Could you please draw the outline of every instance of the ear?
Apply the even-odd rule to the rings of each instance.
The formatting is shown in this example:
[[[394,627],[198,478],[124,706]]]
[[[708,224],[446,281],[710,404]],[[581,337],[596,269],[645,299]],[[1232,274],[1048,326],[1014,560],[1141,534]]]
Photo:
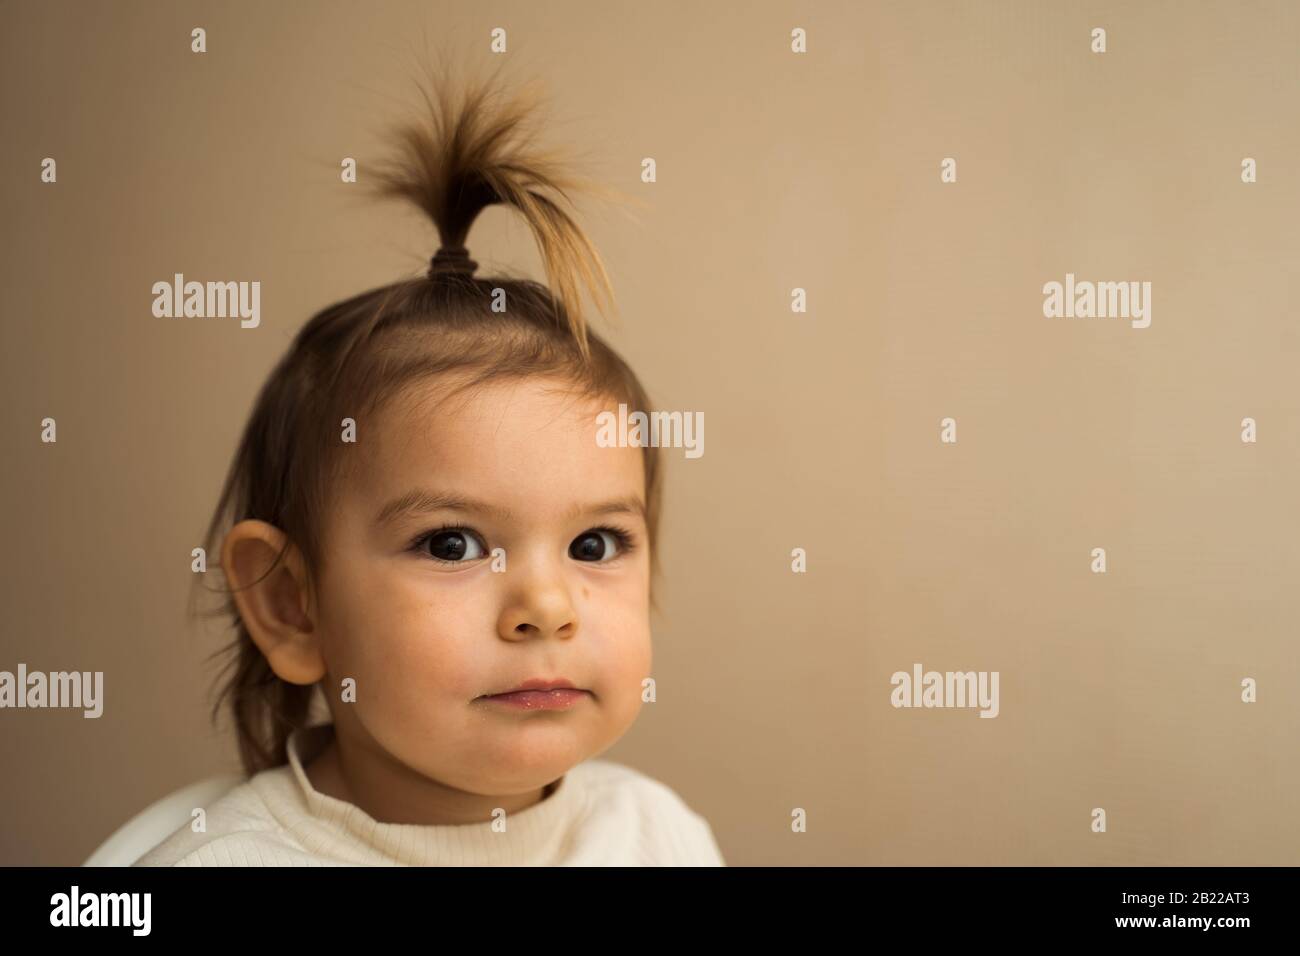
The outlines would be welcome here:
[[[309,580],[301,553],[280,529],[263,521],[245,520],[237,523],[225,537],[221,552],[221,565],[244,626],[276,675],[290,683],[307,685],[321,680],[327,672],[312,618],[314,612]]]

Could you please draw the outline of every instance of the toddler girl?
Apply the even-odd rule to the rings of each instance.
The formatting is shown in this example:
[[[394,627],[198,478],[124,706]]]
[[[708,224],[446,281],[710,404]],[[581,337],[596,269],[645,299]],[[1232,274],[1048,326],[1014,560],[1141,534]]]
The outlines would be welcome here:
[[[248,780],[205,808],[203,833],[188,822],[135,865],[724,865],[709,825],[668,787],[629,767],[598,759],[635,722],[651,670],[650,611],[661,481],[655,448],[598,445],[596,415],[621,403],[648,412],[651,404],[633,371],[583,322],[580,289],[610,303],[609,281],[598,253],[559,202],[582,185],[524,135],[533,107],[526,96],[500,97],[487,85],[453,95],[443,83],[429,102],[430,122],[401,129],[399,160],[376,176],[382,192],[412,200],[432,218],[443,244],[425,275],[355,296],[322,310],[303,327],[259,394],[207,533],[210,547],[230,522],[219,549],[236,636],[231,668],[216,707],[229,703]],[[540,245],[551,288],[525,279],[477,276],[465,240],[479,211],[495,202],[521,213]]]

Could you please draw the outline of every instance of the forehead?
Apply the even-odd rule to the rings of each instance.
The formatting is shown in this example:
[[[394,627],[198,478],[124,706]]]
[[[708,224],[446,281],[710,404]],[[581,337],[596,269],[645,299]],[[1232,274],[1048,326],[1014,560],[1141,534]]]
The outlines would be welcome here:
[[[408,385],[381,407],[368,423],[371,434],[358,437],[354,486],[369,500],[388,497],[418,488],[432,488],[489,499],[519,512],[568,507],[576,502],[645,492],[641,449],[630,447],[598,446],[596,415],[618,403],[579,395],[563,380],[535,377],[499,380],[455,392],[456,380],[425,379]]]

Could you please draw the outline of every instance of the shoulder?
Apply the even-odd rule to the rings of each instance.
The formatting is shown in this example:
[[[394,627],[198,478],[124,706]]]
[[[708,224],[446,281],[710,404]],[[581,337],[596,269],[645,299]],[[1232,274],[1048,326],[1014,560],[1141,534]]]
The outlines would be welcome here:
[[[643,862],[648,864],[721,866],[725,864],[709,822],[668,785],[632,767],[609,760],[589,759],[570,770],[586,794],[589,816],[595,819],[617,819],[622,823],[633,821],[642,840]]]
[[[275,786],[278,778],[288,768],[276,768],[238,785],[203,809],[202,830],[195,832],[193,820],[189,820],[138,859],[132,866],[240,866],[307,865],[312,859],[284,829],[261,796],[266,786]]]

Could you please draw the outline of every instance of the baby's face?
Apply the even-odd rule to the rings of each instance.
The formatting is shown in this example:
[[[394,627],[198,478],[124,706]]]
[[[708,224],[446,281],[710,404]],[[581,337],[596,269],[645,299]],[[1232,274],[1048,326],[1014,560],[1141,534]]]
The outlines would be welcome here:
[[[598,447],[595,415],[607,406],[561,392],[562,382],[533,378],[496,383],[451,398],[434,382],[413,386],[376,417],[357,421],[357,442],[342,449],[353,457],[354,471],[328,504],[316,621],[337,725],[440,784],[479,794],[518,794],[544,785],[613,744],[633,724],[641,705],[642,680],[650,675],[649,576],[642,449]],[[584,692],[559,709],[489,699],[533,678],[568,680]],[[347,677],[356,680],[356,703],[340,702],[339,687]]]

